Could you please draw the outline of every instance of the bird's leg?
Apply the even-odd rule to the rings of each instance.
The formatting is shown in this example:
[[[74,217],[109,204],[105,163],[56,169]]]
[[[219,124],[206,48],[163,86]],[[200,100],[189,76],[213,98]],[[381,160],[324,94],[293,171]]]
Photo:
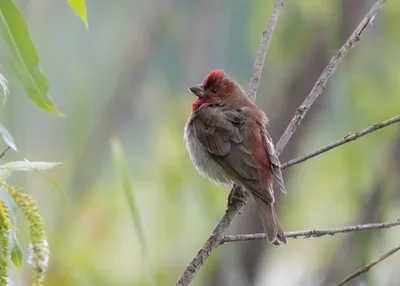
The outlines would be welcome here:
[[[228,197],[228,202],[227,206],[229,208],[232,204],[237,210],[240,215],[241,213],[242,212],[238,209],[237,209],[236,202],[239,201],[245,203],[247,202],[248,195],[245,190],[244,190],[239,186],[235,184],[231,190]]]

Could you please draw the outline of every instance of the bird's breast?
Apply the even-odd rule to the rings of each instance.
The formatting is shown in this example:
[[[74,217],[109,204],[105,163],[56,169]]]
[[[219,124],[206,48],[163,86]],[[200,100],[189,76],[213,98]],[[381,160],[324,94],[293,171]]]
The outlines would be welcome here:
[[[199,141],[195,133],[192,122],[193,120],[192,116],[191,116],[185,126],[184,133],[184,138],[189,155],[191,160],[193,164],[196,168],[200,175],[207,176],[211,179],[216,183],[231,186],[233,185],[233,182],[229,179],[224,170],[214,159],[210,153],[205,150]]]

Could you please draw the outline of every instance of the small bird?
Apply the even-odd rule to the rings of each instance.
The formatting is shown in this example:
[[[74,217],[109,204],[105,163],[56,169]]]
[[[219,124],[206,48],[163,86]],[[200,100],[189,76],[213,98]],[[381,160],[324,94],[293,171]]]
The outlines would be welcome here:
[[[287,240],[281,227],[274,206],[274,198],[273,183],[274,177],[280,191],[286,193],[279,160],[276,154],[272,140],[267,130],[268,120],[264,112],[249,99],[242,87],[233,80],[228,74],[221,70],[212,70],[206,77],[202,84],[188,88],[198,98],[192,106],[192,111],[185,126],[184,137],[189,154],[192,162],[201,175],[205,175],[218,184],[223,184],[231,187],[235,184],[242,186],[254,198],[267,239],[272,244],[279,245],[286,244]]]

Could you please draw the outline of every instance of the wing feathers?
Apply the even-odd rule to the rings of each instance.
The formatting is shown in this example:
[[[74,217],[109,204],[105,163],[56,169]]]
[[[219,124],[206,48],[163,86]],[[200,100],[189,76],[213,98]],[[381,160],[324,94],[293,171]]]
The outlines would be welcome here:
[[[271,167],[275,180],[280,191],[281,191],[286,194],[286,190],[282,174],[280,161],[279,160],[276,154],[274,146],[272,142],[272,140],[268,132],[267,131],[265,126],[260,126],[260,129],[263,136],[264,144],[266,150],[269,156],[270,161],[271,163]]]
[[[265,186],[265,181],[261,180],[260,166],[254,156],[251,147],[253,147],[255,138],[246,122],[246,118],[239,110],[211,105],[205,105],[196,110],[196,117],[193,122],[194,129],[199,142],[213,157],[235,183],[242,185],[250,190],[258,197],[269,204],[274,202],[272,186]],[[262,141],[259,146],[263,148]]]

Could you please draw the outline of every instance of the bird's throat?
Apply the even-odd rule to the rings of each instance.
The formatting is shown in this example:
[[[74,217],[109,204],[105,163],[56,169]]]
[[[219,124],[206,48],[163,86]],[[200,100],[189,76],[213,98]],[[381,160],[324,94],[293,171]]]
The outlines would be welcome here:
[[[201,97],[203,98],[198,98],[194,104],[192,106],[192,111],[194,111],[200,107],[202,105],[206,103],[212,103],[213,101],[212,97]]]

